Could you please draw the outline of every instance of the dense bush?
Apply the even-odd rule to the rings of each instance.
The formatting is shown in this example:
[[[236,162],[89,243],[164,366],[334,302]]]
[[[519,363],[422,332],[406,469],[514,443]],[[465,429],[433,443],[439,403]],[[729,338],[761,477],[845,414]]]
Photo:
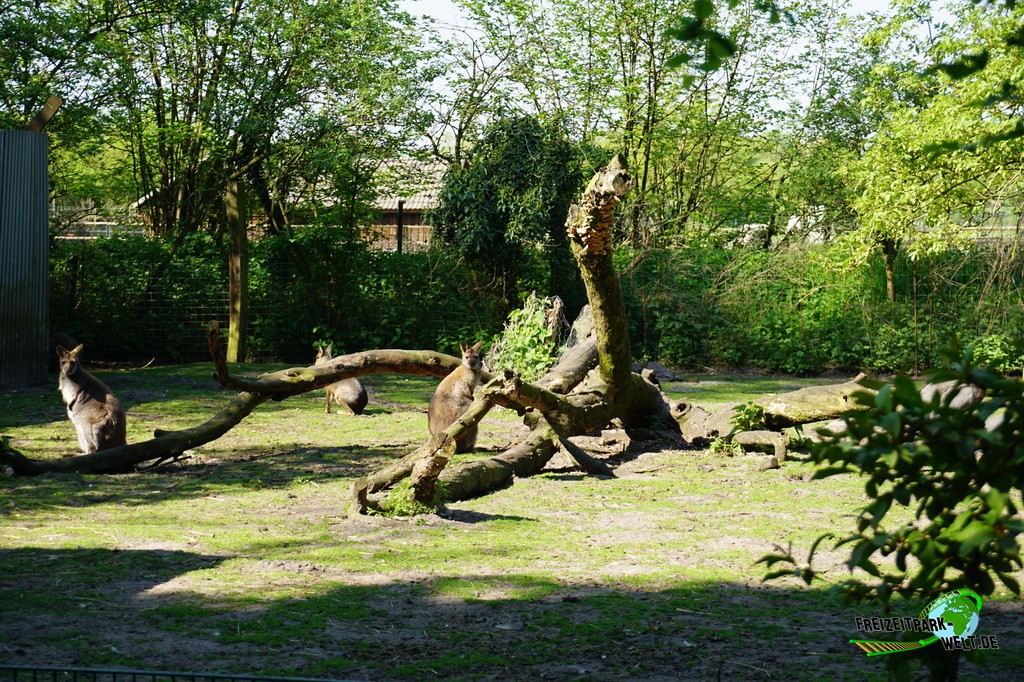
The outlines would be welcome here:
[[[978,342],[979,358],[1001,371],[1019,371],[1024,361],[1012,348],[1024,333],[1024,263],[1002,246],[952,251],[915,261],[900,260],[895,301],[887,298],[881,261],[858,262],[838,244],[827,246],[801,246],[775,251],[755,249],[711,250],[703,248],[653,252],[640,261],[628,254],[623,255],[624,287],[637,354],[655,357],[674,365],[747,367],[792,373],[814,373],[832,369],[861,369],[875,372],[924,370],[937,364],[939,350],[955,335],[964,343]]]

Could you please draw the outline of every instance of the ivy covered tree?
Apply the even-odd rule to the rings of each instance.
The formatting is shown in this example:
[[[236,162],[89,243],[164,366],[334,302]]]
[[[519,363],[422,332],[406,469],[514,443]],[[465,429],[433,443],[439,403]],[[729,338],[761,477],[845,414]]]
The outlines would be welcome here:
[[[437,238],[491,278],[504,313],[518,307],[521,285],[536,283],[552,294],[560,296],[572,313],[582,305],[582,290],[565,237],[565,221],[572,198],[578,191],[589,168],[579,146],[570,141],[561,127],[555,123],[543,124],[533,116],[511,116],[496,120],[472,151],[472,158],[466,167],[452,167],[445,176],[439,196],[439,206],[429,218]]]

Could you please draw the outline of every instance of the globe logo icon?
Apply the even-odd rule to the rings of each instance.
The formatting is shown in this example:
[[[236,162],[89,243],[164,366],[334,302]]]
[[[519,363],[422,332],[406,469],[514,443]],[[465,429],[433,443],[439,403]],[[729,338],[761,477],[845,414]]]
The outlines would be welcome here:
[[[974,634],[978,627],[980,621],[981,599],[972,590],[957,590],[944,595],[927,606],[921,617],[936,621],[941,620],[945,627],[940,629],[932,629],[933,634],[938,638],[947,640],[954,639],[964,640]]]
[[[850,642],[860,647],[869,657],[917,650],[941,641],[943,649],[965,651],[999,649],[998,642],[994,635],[973,636],[979,625],[982,599],[976,592],[968,588],[959,588],[941,595],[921,611],[917,619],[903,618],[858,618],[858,629],[864,632],[876,631],[931,632],[931,636],[913,641],[906,638],[901,641],[890,641],[867,639],[851,639]]]

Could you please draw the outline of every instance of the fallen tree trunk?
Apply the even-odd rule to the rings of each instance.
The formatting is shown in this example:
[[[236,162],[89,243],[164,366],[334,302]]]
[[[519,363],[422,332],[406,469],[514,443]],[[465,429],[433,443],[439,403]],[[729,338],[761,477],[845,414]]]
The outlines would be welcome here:
[[[302,368],[293,368],[267,374],[254,381],[231,376],[220,348],[218,322],[210,322],[207,331],[207,343],[216,368],[214,377],[225,386],[239,391],[238,395],[206,422],[194,427],[178,431],[155,431],[153,439],[88,454],[79,454],[56,459],[37,460],[29,458],[8,446],[0,448],[0,461],[10,466],[16,475],[31,476],[49,473],[75,472],[95,474],[128,472],[145,463],[163,461],[181,456],[185,451],[218,439],[239,423],[257,407],[268,400],[278,400],[326,386],[340,379],[375,373],[398,373],[442,377],[460,364],[460,360],[448,355],[427,351],[379,350],[338,357],[326,364]]]
[[[49,473],[71,473],[104,474],[129,472],[139,465],[151,461],[162,461],[179,457],[186,451],[221,437],[270,397],[243,392],[239,394],[225,407],[201,425],[180,431],[156,431],[152,440],[117,447],[92,453],[47,460],[31,459],[10,448],[0,449],[0,460],[10,466],[15,474],[21,476],[31,476]]]
[[[764,408],[764,421],[767,428],[776,430],[791,426],[833,419],[852,409],[866,409],[851,399],[854,393],[869,390],[857,383],[866,376],[860,374],[849,381],[839,384],[806,387],[798,390],[757,400],[753,403]]]
[[[806,387],[798,390],[774,395],[756,400],[754,404],[763,408],[763,422],[766,429],[776,431],[788,427],[840,418],[851,410],[868,408],[851,400],[854,392],[871,390],[857,383],[865,376],[861,374],[851,380],[838,384]],[[734,424],[735,406],[709,410],[694,405],[681,408],[677,416],[684,440],[695,446],[715,438],[728,438],[741,430]]]
[[[578,205],[571,207],[566,224],[570,245],[586,287],[592,319],[595,352],[581,348],[543,378],[532,385],[509,372],[477,389],[476,401],[506,407],[523,415],[531,430],[527,440],[495,457],[466,463],[447,471],[435,448],[427,447],[421,459],[410,465],[420,475],[413,487],[418,501],[426,505],[435,501],[419,494],[436,490],[431,478],[442,481],[445,501],[480,495],[508,483],[513,477],[537,474],[556,451],[563,450],[587,471],[609,475],[612,470],[573,445],[568,439],[604,426],[616,418],[626,427],[649,425],[653,415],[676,428],[668,399],[656,384],[632,372],[632,359],[624,306],[618,278],[612,259],[612,233],[615,206],[632,186],[621,154],[592,177]],[[366,509],[369,486],[356,485],[353,498],[355,509]],[[464,418],[445,433],[456,438],[472,421]],[[587,366],[596,359],[597,368],[588,372]]]

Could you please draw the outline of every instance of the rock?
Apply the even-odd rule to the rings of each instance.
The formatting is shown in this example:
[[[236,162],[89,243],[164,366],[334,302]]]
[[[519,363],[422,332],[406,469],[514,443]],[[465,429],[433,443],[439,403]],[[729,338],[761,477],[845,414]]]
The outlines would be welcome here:
[[[921,398],[926,402],[932,402],[938,399],[939,404],[944,404],[948,401],[949,407],[959,410],[966,410],[978,404],[984,396],[984,390],[972,384],[964,384],[954,380],[926,384],[920,391]]]
[[[745,450],[763,451],[774,455],[778,462],[785,460],[790,440],[787,434],[766,430],[739,432],[732,437],[733,442],[737,443]]]
[[[985,428],[989,431],[995,431],[1002,427],[1005,420],[1005,412],[1002,410],[994,413],[987,418],[985,422]]]
[[[778,459],[773,456],[768,456],[760,459],[757,466],[758,471],[765,471],[775,469],[779,469],[781,466]]]
[[[834,436],[844,432],[846,428],[846,423],[844,419],[835,419],[828,422],[812,424],[805,428],[805,436],[808,441],[815,442],[821,442],[823,438],[830,435]]]

